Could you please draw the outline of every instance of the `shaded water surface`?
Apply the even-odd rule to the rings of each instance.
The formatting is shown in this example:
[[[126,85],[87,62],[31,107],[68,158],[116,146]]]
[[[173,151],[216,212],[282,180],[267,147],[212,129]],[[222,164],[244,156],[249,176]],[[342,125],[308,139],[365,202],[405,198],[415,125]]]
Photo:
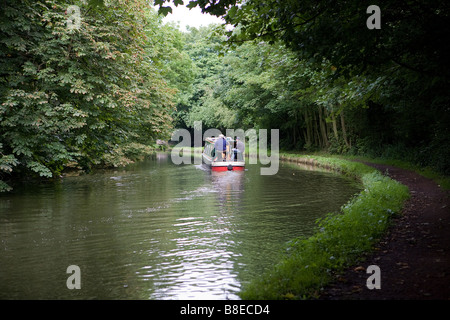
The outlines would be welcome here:
[[[316,219],[339,209],[360,188],[355,182],[333,173],[307,170],[296,165],[282,163],[277,174],[272,176],[261,176],[258,165],[248,165],[246,171],[213,173],[198,165],[173,165],[168,154],[158,154],[153,158],[130,166],[125,169],[104,171],[89,175],[66,177],[55,183],[16,187],[13,194],[0,195],[0,299],[237,299],[241,285],[258,276],[277,261],[287,242],[295,237],[312,235]],[[80,266],[81,289],[68,290],[66,282],[71,274],[65,273],[69,265]]]

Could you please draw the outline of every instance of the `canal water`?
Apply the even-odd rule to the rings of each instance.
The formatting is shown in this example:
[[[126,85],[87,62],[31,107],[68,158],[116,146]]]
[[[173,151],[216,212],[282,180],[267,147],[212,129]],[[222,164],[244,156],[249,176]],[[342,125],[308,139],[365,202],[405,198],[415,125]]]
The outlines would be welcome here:
[[[101,171],[88,175],[64,177],[58,182],[17,186],[12,194],[0,194],[0,299],[239,299],[239,291],[242,285],[258,276],[277,262],[288,241],[295,237],[311,235],[317,219],[337,210],[359,191],[359,185],[354,181],[333,173],[305,168],[289,163],[281,163],[277,175],[261,176],[259,165],[248,165],[246,171],[213,173],[199,165],[174,165],[166,152],[152,158],[129,166],[123,169]],[[67,274],[67,268],[72,265],[79,266],[80,289],[68,289],[67,282],[74,283],[71,271]]]

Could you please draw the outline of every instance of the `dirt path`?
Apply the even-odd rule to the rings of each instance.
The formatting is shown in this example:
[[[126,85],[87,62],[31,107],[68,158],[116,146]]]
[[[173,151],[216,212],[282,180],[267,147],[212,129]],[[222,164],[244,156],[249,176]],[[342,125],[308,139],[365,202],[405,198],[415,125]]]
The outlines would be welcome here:
[[[402,215],[395,219],[387,234],[372,254],[368,255],[366,260],[360,264],[351,268],[337,277],[337,282],[324,290],[321,299],[344,300],[450,300],[450,193],[441,189],[435,182],[411,171],[397,168],[390,166],[366,163],[409,187],[412,197],[406,202]],[[366,282],[370,274],[366,273],[366,268],[370,265],[376,265],[380,267],[381,275],[381,289],[367,289]]]

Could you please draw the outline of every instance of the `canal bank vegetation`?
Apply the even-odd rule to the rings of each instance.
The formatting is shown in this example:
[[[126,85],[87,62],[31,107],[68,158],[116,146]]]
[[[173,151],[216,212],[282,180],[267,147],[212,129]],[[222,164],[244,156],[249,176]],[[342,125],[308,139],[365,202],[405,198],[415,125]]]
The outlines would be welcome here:
[[[375,158],[360,155],[342,154],[335,154],[325,150],[323,151],[306,153],[301,151],[301,153],[289,151],[281,152],[280,154],[281,158],[289,159],[291,157],[298,159],[302,158],[306,161],[305,159],[312,159],[309,161],[314,161],[313,158],[316,157],[328,158],[330,157],[338,159],[371,163],[388,165],[408,170],[413,171],[427,178],[434,180],[438,185],[440,187],[446,190],[450,190],[450,176],[444,175],[440,172],[430,167],[423,167],[412,162],[403,160],[396,158],[379,157]]]
[[[219,0],[211,7],[208,1],[189,1],[189,7],[198,6],[205,12],[223,17],[228,25],[213,25],[181,31],[174,25],[164,23],[156,8],[167,5],[167,0],[154,0],[154,8],[145,0],[77,1],[68,2],[63,0],[23,1],[4,0],[0,13],[0,191],[10,190],[15,179],[32,176],[48,179],[57,177],[66,170],[76,168],[87,172],[97,167],[122,166],[159,148],[157,140],[167,141],[175,127],[193,131],[195,121],[202,121],[203,129],[279,129],[281,150],[312,153],[322,151],[335,155],[389,159],[404,161],[420,168],[429,168],[441,176],[450,176],[449,94],[450,74],[447,39],[450,34],[448,9],[444,1],[423,1],[406,5],[394,0],[384,0],[378,4],[381,10],[381,30],[367,29],[367,5],[356,0],[288,1],[264,0]],[[70,5],[79,7],[80,20],[68,20]],[[161,13],[170,15],[170,9],[162,8]]]
[[[450,73],[447,45],[440,40],[450,34],[447,9],[444,1],[427,1],[407,5],[393,0],[385,0],[380,4],[382,20],[381,30],[369,30],[364,23],[369,16],[366,12],[367,6],[359,1],[297,1],[251,0],[239,5],[233,0],[223,0],[211,6],[201,1],[191,1],[190,5],[198,5],[206,12],[223,16],[227,23],[235,28],[228,32],[222,25],[188,29],[186,36],[186,52],[192,60],[196,77],[177,105],[178,112],[174,118],[176,127],[193,130],[194,121],[202,121],[204,130],[210,128],[279,129],[281,150],[308,153],[324,152],[335,155],[397,161],[443,177],[450,175],[449,96]]]
[[[184,87],[180,82],[191,77],[190,60],[183,51],[182,33],[175,27],[163,24],[161,16],[143,0],[91,1],[62,1],[58,0],[30,1],[4,0],[0,6],[0,191],[10,191],[15,180],[26,178],[50,179],[57,178],[67,170],[81,170],[89,173],[93,168],[123,166],[159,148],[156,144],[157,139],[167,140],[172,130],[172,116],[177,98],[177,92]]]
[[[388,227],[392,218],[400,212],[404,202],[409,196],[408,188],[384,175],[380,172],[361,163],[331,157],[311,156],[285,154],[280,157],[287,161],[292,161],[324,167],[361,180],[364,189],[341,208],[340,212],[329,214],[326,218],[318,220],[315,234],[308,238],[298,238],[290,241],[282,261],[248,284],[244,285],[240,295],[244,299],[305,299],[319,297],[321,288],[334,279],[332,275],[358,262],[364,254],[370,252]]]

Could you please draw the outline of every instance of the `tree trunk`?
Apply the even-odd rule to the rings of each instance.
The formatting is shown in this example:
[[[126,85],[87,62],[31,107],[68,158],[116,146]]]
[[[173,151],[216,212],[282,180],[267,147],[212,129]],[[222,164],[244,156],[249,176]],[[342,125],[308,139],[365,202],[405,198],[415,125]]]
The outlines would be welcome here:
[[[308,115],[308,111],[306,109],[304,115],[305,119],[306,129],[306,134],[305,141],[306,139],[306,144],[310,146],[312,144],[311,137],[312,133],[311,126],[311,120]]]
[[[318,124],[317,117],[315,112],[313,112],[314,119],[313,123],[314,125],[314,144],[317,146],[321,147],[320,139],[320,135],[318,127],[319,126]]]
[[[295,110],[295,121],[293,127],[293,139],[294,149],[296,145],[296,131],[298,123],[297,118],[297,113]]]
[[[322,119],[322,110],[323,109],[319,108],[319,122],[320,128],[322,135],[323,146],[328,146],[328,140],[326,128],[324,123],[324,119]]]
[[[336,119],[333,113],[331,113],[332,123],[333,133],[334,131],[334,136],[337,142],[339,140],[339,136],[338,135]]]
[[[343,110],[342,110],[340,114],[341,122],[342,132],[344,141],[347,147],[351,147],[351,145],[348,140],[347,137],[345,124]]]

